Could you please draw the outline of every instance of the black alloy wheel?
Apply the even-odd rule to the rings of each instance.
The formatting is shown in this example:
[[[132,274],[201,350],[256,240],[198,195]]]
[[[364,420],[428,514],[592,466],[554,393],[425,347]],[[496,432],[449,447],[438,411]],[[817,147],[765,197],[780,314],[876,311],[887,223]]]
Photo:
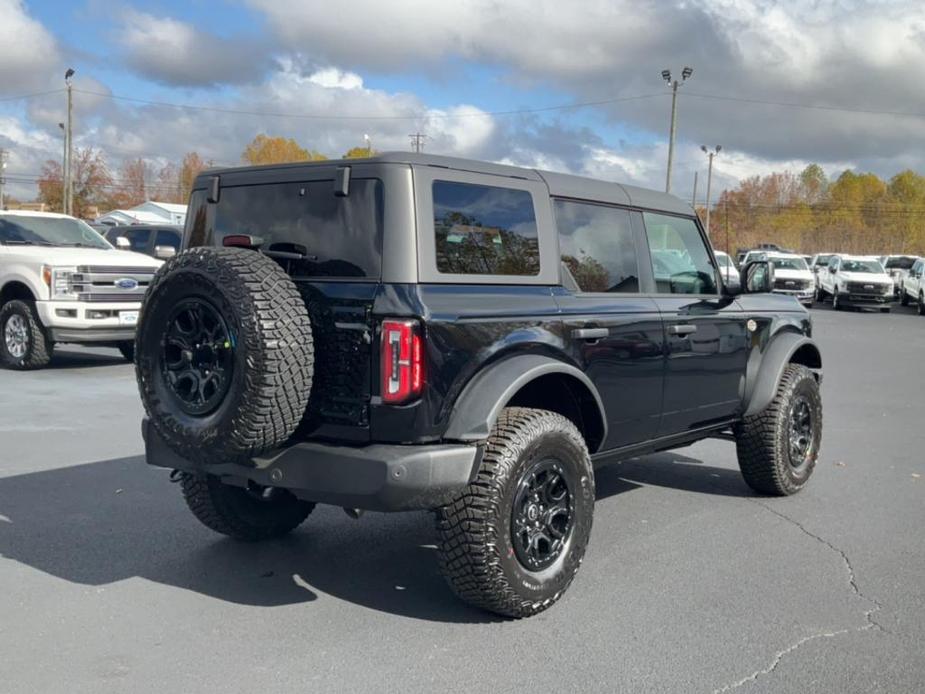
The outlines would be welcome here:
[[[187,414],[194,416],[203,416],[212,412],[222,403],[232,381],[234,366],[234,337],[230,332],[226,322],[219,312],[210,302],[200,298],[189,298],[179,303],[170,314],[162,347],[163,373],[169,392],[175,397],[178,406]]]
[[[794,399],[791,409],[790,416],[789,441],[789,463],[796,469],[801,469],[807,464],[809,455],[813,448],[814,434],[814,423],[810,404],[806,397],[801,395]]]
[[[573,495],[561,464],[554,460],[541,460],[524,471],[517,485],[512,512],[511,539],[518,560],[524,568],[530,571],[541,571],[556,561],[567,543],[573,525],[574,507]]]

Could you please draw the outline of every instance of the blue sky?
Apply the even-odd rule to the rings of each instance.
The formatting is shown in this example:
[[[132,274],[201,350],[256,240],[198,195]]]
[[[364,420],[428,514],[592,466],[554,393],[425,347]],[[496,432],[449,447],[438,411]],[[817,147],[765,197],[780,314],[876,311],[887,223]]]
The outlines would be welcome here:
[[[693,65],[694,77],[681,90],[675,192],[689,196],[694,172],[706,167],[699,144],[725,146],[716,164],[717,192],[749,175],[799,168],[816,160],[832,175],[849,166],[889,176],[905,167],[922,168],[925,153],[909,145],[925,137],[925,119],[796,108],[716,99],[722,97],[862,109],[925,112],[925,98],[902,77],[925,69],[924,10],[920,3],[898,1],[886,5],[858,0],[676,0],[579,0],[572,4],[546,0],[458,0],[454,2],[346,0],[335,5],[321,0],[213,0],[142,2],[127,0],[0,0],[0,99],[61,86],[63,68],[76,67],[77,146],[101,148],[116,171],[123,159],[141,155],[154,170],[194,150],[220,163],[236,163],[246,142],[259,132],[284,135],[335,157],[370,134],[377,149],[407,149],[409,132],[424,130],[427,151],[568,171],[655,187],[663,186],[670,99],[659,70]],[[60,151],[61,94],[0,102],[0,145],[12,152],[11,169],[32,175]],[[262,117],[180,109],[123,101],[86,92],[238,110],[324,115],[326,120]],[[587,108],[508,116],[471,115],[643,95],[653,97]],[[28,195],[28,180],[16,181],[17,193]]]

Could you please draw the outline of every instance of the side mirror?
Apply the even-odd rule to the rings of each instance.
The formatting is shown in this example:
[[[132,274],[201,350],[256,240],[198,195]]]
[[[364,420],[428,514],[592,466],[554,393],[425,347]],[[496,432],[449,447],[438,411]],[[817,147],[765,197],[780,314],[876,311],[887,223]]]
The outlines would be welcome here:
[[[831,274],[835,274],[836,270],[837,269],[833,266],[829,266],[828,269]]]
[[[172,246],[166,245],[168,246],[155,246],[154,251],[154,257],[162,260],[166,260],[175,256],[176,254],[176,249]]]
[[[773,264],[765,260],[751,261],[744,267],[741,273],[740,283],[742,288],[742,293],[769,293],[773,290],[774,282],[774,275]]]
[[[125,250],[131,250],[131,245],[128,239],[123,236],[118,236],[115,241],[115,245],[118,249]]]

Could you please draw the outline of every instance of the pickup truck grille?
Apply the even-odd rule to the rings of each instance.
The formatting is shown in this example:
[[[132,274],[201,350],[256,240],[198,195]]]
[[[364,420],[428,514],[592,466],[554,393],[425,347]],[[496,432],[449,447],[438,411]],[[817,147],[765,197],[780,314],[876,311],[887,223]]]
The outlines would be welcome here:
[[[774,288],[781,290],[803,290],[808,289],[812,286],[810,280],[775,278]]]
[[[69,278],[71,290],[78,295],[78,300],[86,302],[141,302],[157,268],[147,267],[80,266]]]
[[[859,295],[865,295],[882,296],[883,294],[892,292],[892,284],[888,285],[880,282],[849,282],[847,288],[849,293]]]

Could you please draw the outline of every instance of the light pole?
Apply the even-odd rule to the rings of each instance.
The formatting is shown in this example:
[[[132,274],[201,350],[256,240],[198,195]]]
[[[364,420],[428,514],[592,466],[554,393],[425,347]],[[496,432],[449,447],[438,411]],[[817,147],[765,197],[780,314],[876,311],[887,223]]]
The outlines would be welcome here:
[[[70,215],[73,213],[73,204],[72,199],[73,193],[72,176],[73,172],[72,159],[72,78],[75,72],[72,68],[68,68],[65,74],[67,101],[66,133],[65,142],[65,147],[66,155],[65,160],[64,183],[64,213]]]
[[[708,155],[709,162],[708,165],[708,174],[706,200],[706,206],[705,229],[706,233],[709,239],[710,233],[711,187],[712,183],[712,173],[713,159],[722,149],[722,145],[716,145],[715,150],[710,150],[705,146],[701,146],[701,150]]]
[[[671,71],[666,69],[661,72],[662,77],[672,88],[672,97],[671,118],[668,157],[666,179],[666,192],[670,194],[673,160],[673,154],[676,131],[677,109],[677,98],[678,88],[691,77],[693,71],[691,67],[685,66],[682,71],[681,76],[681,80],[672,80]]]
[[[65,197],[66,193],[65,176],[67,165],[67,155],[68,151],[67,142],[67,132],[65,124],[59,121],[58,126],[62,132],[63,138],[62,169],[62,213],[65,213],[66,208]]]

